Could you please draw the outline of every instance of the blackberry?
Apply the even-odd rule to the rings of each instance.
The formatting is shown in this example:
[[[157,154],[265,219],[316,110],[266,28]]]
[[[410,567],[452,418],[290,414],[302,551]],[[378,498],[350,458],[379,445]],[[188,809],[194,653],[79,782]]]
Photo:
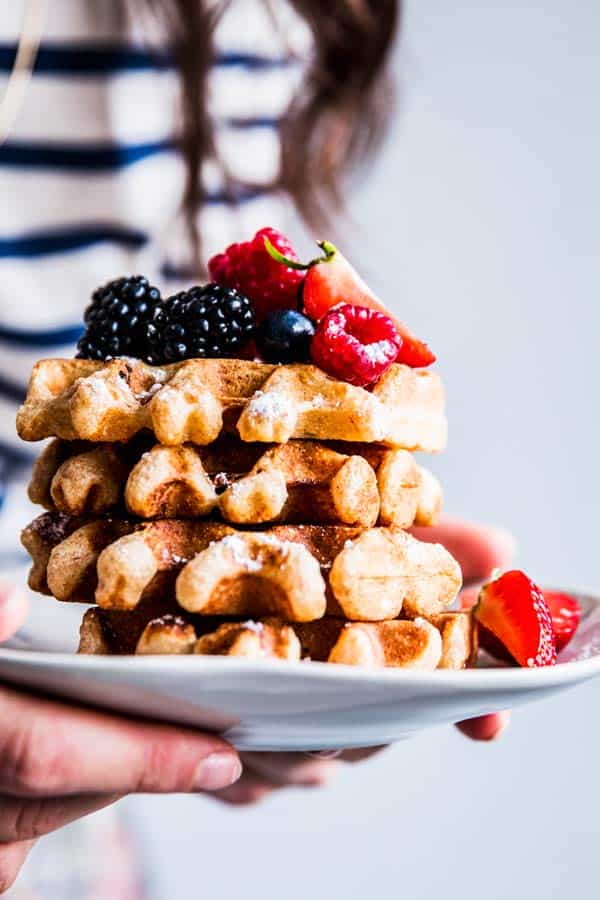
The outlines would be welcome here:
[[[164,320],[160,340],[160,346],[156,346],[156,352],[163,362],[168,363],[190,358],[237,356],[253,336],[255,324],[254,310],[250,302],[244,295],[233,289],[213,283],[209,283],[175,295],[164,302]]]
[[[153,346],[158,337],[163,313],[160,292],[143,275],[117,279],[97,289],[84,313],[85,332],[77,344],[77,357],[99,360],[120,356],[129,356],[139,358],[151,363],[156,361],[153,352]]]

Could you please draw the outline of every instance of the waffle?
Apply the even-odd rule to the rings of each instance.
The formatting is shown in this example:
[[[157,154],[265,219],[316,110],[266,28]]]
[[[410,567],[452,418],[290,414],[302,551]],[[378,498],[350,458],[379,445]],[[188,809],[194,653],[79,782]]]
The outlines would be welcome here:
[[[289,624],[275,618],[268,618],[261,621],[223,622],[214,630],[203,629],[198,637],[197,627],[183,617],[168,613],[152,619],[141,629],[139,617],[129,625],[128,619],[138,617],[138,612],[121,612],[92,608],[86,612],[81,626],[79,652],[87,654],[115,654],[124,653],[170,655],[188,654],[236,656],[247,659],[284,659],[290,661],[307,659],[374,668],[389,667],[421,669],[448,668],[459,669],[474,663],[473,650],[475,629],[472,615],[467,612],[447,613],[453,623],[453,637],[449,638],[448,629],[422,619],[388,621],[376,623],[348,623],[343,620],[329,617],[317,623]],[[463,635],[462,643],[457,640],[457,634]]]
[[[38,362],[31,375],[26,401],[17,415],[17,429],[21,439],[33,441],[51,437],[99,442],[127,441],[144,429],[152,431],[160,443],[175,447],[187,442],[205,445],[215,440],[223,430],[236,430],[244,442],[284,443],[293,438],[374,442],[410,450],[440,451],[446,443],[443,388],[437,374],[400,365],[392,366],[371,391],[331,378],[315,366],[302,364],[277,366],[234,359],[190,360],[161,368],[151,367],[138,360],[121,358],[108,362],[51,359]]]
[[[441,545],[420,542],[403,531],[390,528],[361,529],[342,526],[281,525],[262,531],[237,531],[221,522],[198,520],[165,519],[140,523],[115,518],[95,520],[79,526],[63,539],[71,524],[62,517],[55,536],[52,531],[53,514],[45,514],[25,529],[22,541],[33,556],[35,582],[61,600],[90,602],[93,596],[100,607],[133,610],[141,601],[175,594],[180,606],[192,614],[259,617],[273,614],[290,621],[309,621],[322,618],[325,612],[358,621],[377,621],[398,616],[430,616],[445,611],[461,588],[460,566]]]
[[[412,641],[416,639],[416,646],[422,645],[427,654],[438,649],[430,643],[431,639],[437,646],[437,640],[430,637],[431,632],[422,625],[425,619],[405,620],[401,619],[376,623],[348,623],[342,619],[329,616],[316,623],[295,624],[294,629],[300,641],[303,658],[318,661],[345,662],[353,647],[360,646],[361,665],[401,665],[402,648],[413,647]],[[429,623],[438,631],[441,638],[441,649],[436,668],[461,669],[475,664],[477,652],[477,637],[475,619],[470,611],[451,611],[430,618]],[[407,659],[413,659],[412,651],[405,654]],[[417,624],[417,630],[407,626]]]
[[[214,632],[200,637],[195,643],[193,653],[201,655],[221,655],[234,656],[250,659],[284,659],[290,661],[299,661],[301,656],[300,642],[291,626],[276,619],[267,619],[263,622],[248,621],[240,623],[224,623]]]
[[[401,527],[435,524],[441,509],[442,486],[432,474],[416,464],[410,452],[365,444],[352,445],[351,454],[343,453],[343,445],[334,448],[315,441],[291,441],[283,445],[246,444],[227,436],[204,448],[189,444],[171,448],[140,438],[127,444],[89,444],[56,439],[49,443],[34,466],[28,494],[31,502],[72,515],[98,515],[124,508],[130,515],[146,519],[207,516],[217,509],[225,520],[236,524],[287,523],[324,523],[372,526],[376,523]]]

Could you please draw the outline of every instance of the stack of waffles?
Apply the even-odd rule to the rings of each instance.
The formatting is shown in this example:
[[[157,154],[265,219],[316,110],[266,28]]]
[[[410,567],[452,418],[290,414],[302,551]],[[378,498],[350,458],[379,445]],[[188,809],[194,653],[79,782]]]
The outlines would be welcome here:
[[[408,528],[436,523],[442,492],[434,476],[415,462],[413,451],[440,452],[446,441],[443,389],[438,374],[394,363],[371,390],[343,383],[310,364],[273,365],[237,359],[195,359],[158,368],[126,357],[100,362],[80,359],[40,361],[32,372],[27,399],[18,416],[18,434],[29,442],[51,438],[34,467],[29,497],[47,510],[25,529],[22,539],[33,560],[29,586],[58,600],[90,603],[81,627],[80,652],[98,654],[189,654],[324,661],[374,667],[463,668],[473,659],[476,639],[470,613],[449,611],[462,583],[459,566],[443,546],[414,539]]]

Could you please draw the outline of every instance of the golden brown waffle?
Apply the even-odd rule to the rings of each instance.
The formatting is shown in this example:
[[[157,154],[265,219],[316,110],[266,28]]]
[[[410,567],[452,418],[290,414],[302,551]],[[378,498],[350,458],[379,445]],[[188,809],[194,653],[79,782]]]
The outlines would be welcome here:
[[[234,656],[250,659],[284,659],[290,661],[299,661],[301,653],[300,643],[291,626],[276,619],[266,619],[261,622],[249,621],[238,623],[224,623],[215,632],[202,636],[196,641],[193,653],[201,655],[219,655]]]
[[[436,640],[428,629],[422,626],[424,619],[408,620],[398,620],[376,623],[348,623],[343,619],[327,616],[322,621],[293,625],[301,644],[303,658],[317,661],[348,662],[347,657],[354,651],[360,656],[360,665],[402,665],[402,658],[417,664],[422,649],[428,654],[434,650],[437,657]],[[477,652],[476,624],[471,611],[451,612],[431,617],[430,623],[441,635],[441,652],[437,668],[461,669],[475,664]]]
[[[471,611],[448,611],[431,617],[431,621],[440,632],[442,639],[442,655],[438,668],[457,669],[474,666],[477,658],[478,648],[478,633],[475,619]]]
[[[351,455],[342,452],[343,444],[334,448],[316,441],[291,441],[283,445],[244,444],[234,438],[224,437],[205,448],[190,444],[170,448],[141,439],[122,445],[114,443],[96,445],[55,439],[49,443],[34,466],[28,494],[32,502],[73,515],[97,515],[125,508],[130,515],[146,519],[207,516],[217,509],[225,520],[238,524],[257,524],[270,522],[347,524],[369,527],[377,523],[404,527],[435,524],[440,513],[442,490],[434,475],[417,465],[409,451],[353,443]]]
[[[289,621],[309,621],[322,618],[326,611],[357,621],[378,621],[404,614],[409,616],[434,615],[448,607],[461,587],[461,573],[457,563],[443,546],[420,542],[403,531],[390,528],[361,529],[341,526],[275,526],[266,531],[238,531],[216,521],[165,519],[137,524],[123,519],[103,519],[86,523],[61,540],[65,525],[61,525],[57,540],[35,521],[23,532],[23,544],[32,552],[37,581],[60,600],[92,601],[105,608],[134,609],[142,600],[175,594],[180,607],[194,614],[228,616],[279,616]],[[46,514],[41,520],[52,521],[52,514]],[[46,580],[39,576],[46,565]]]
[[[438,451],[445,446],[447,425],[444,413],[444,393],[438,374],[394,364],[371,391],[333,379],[315,366],[301,364],[276,366],[234,359],[191,360],[161,368],[151,367],[138,360],[121,358],[108,362],[51,359],[38,362],[31,375],[26,401],[17,415],[17,429],[21,438],[30,441],[55,436],[68,440],[107,441],[127,441],[145,428],[153,432],[160,443],[176,447],[186,442],[205,445],[215,440],[223,430],[236,430],[245,442],[284,443],[293,438],[375,442],[411,450]]]
[[[168,655],[190,654],[235,656],[248,659],[314,660],[369,667],[391,667],[421,669],[447,668],[458,669],[474,664],[475,627],[472,615],[467,612],[452,613],[454,637],[449,638],[448,627],[441,628],[423,619],[386,621],[377,623],[348,623],[330,616],[318,622],[291,625],[275,618],[268,618],[261,621],[227,622],[199,630],[186,618],[168,613],[152,619],[141,630],[138,612],[122,612],[93,608],[86,612],[81,628],[79,652],[89,654],[115,654],[124,653]],[[134,620],[128,628],[128,618]],[[459,632],[463,639],[457,640]]]
[[[137,621],[128,628],[128,620],[138,612],[119,612],[93,607],[85,613],[80,630],[79,653],[98,655],[133,654],[140,655],[182,655],[186,654],[234,656],[250,659],[285,659],[291,661],[299,661],[301,653],[300,643],[291,626],[277,619],[267,618],[262,621],[226,622],[198,627],[179,615],[170,613],[148,620],[141,630]]]

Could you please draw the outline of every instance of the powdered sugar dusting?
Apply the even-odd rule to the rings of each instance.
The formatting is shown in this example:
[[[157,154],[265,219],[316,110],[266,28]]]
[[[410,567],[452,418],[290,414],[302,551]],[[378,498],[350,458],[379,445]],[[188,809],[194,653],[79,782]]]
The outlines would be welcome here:
[[[241,627],[258,635],[261,635],[264,629],[263,623],[252,620],[248,620],[242,623]]]
[[[376,364],[384,364],[389,362],[394,356],[397,351],[391,341],[383,340],[364,345],[364,351],[370,360],[370,361]]]
[[[236,534],[228,535],[219,542],[214,542],[210,545],[218,544],[225,547],[230,550],[236,563],[248,572],[256,572],[262,570],[263,564],[260,560],[252,558],[249,553],[243,538]],[[282,560],[290,550],[291,543],[286,541],[281,541],[272,535],[265,534],[260,536],[260,543],[263,547],[267,545],[280,552]]]
[[[257,559],[252,559],[248,553],[246,545],[242,538],[237,535],[228,535],[219,542],[223,546],[230,550],[236,563],[248,572],[254,572],[258,571],[262,568],[262,564]]]
[[[247,412],[250,417],[257,420],[270,422],[275,421],[285,413],[286,409],[286,399],[273,392],[266,393],[261,391],[256,391],[247,407]]]
[[[166,547],[162,549],[161,556],[162,561],[168,564],[177,565],[183,565],[189,562],[189,558],[178,554],[171,551]]]
[[[163,386],[162,383],[157,381],[152,384],[146,391],[143,391],[135,395],[138,402],[142,405],[146,405]]]

